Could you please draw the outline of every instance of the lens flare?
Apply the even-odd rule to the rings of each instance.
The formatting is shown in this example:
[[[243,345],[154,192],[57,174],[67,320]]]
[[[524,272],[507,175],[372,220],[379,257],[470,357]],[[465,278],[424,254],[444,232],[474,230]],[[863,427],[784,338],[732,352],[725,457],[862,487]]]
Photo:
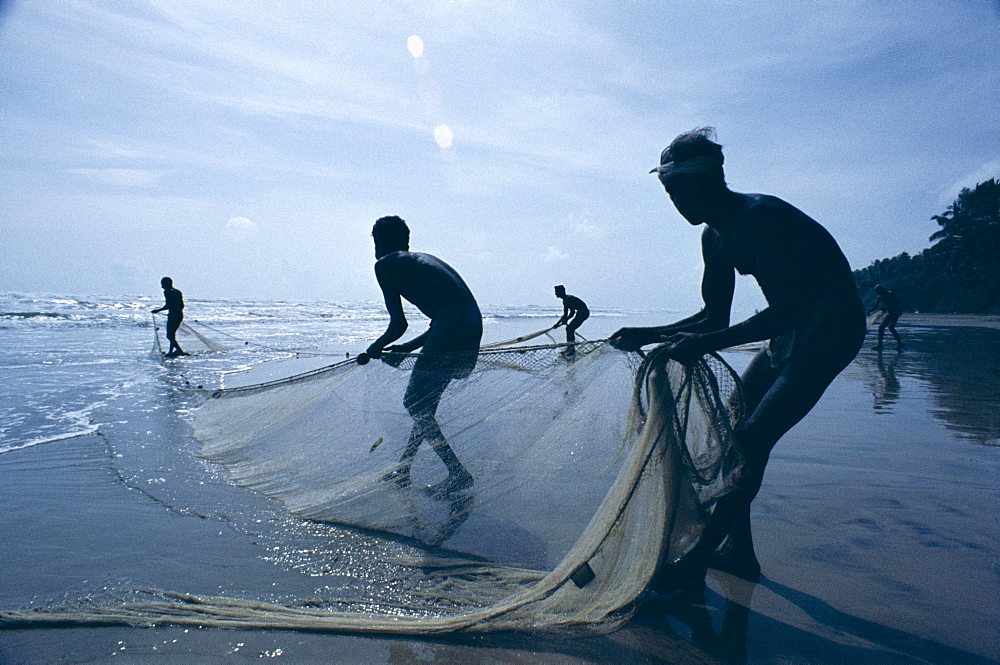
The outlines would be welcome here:
[[[424,41],[417,35],[408,36],[407,43],[407,49],[414,58],[419,58],[423,55],[424,49]]]
[[[441,124],[434,128],[434,138],[436,142],[443,150],[451,147],[453,142],[453,133],[447,125]]]

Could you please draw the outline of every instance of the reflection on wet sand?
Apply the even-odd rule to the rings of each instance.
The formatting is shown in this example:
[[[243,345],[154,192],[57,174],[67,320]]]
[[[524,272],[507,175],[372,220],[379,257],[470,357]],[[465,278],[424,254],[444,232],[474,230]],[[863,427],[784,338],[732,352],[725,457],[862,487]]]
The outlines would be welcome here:
[[[696,649],[677,662],[710,662],[736,665],[751,662],[786,662],[779,654],[796,654],[788,662],[815,663],[913,663],[917,662],[987,664],[993,661],[924,637],[842,612],[821,599],[767,578],[756,584],[714,569],[709,575],[707,585],[689,589],[679,595],[667,597],[650,594],[636,615],[635,623],[664,632]],[[705,660],[693,660],[694,653]]]
[[[900,396],[901,385],[896,375],[896,368],[901,358],[901,352],[894,352],[886,354],[882,352],[875,352],[874,372],[868,359],[862,363],[866,371],[866,381],[872,393],[873,399],[873,409],[877,412],[891,413]]]
[[[864,348],[857,361],[864,367],[867,385],[873,394],[873,410],[891,412],[905,390],[902,380],[913,378],[925,383],[937,407],[930,412],[962,438],[984,445],[1000,445],[1000,336],[1000,330],[979,327],[937,326],[921,326],[906,327],[908,345],[903,351],[889,350],[880,352]]]
[[[728,663],[745,663],[748,657],[748,632],[751,602],[754,590],[759,585],[725,573],[713,574],[712,581],[720,585],[721,594],[714,591],[707,585],[697,585],[687,589],[678,595],[666,597],[651,593],[637,615],[637,621],[655,626],[679,638],[688,640],[709,658]],[[713,614],[719,618],[713,623]],[[720,626],[716,631],[715,622]]]

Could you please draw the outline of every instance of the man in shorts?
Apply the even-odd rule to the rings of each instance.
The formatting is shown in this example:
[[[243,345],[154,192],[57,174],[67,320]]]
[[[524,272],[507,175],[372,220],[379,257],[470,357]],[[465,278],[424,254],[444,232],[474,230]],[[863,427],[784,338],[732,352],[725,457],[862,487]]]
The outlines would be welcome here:
[[[482,317],[475,298],[456,270],[433,255],[409,251],[409,229],[404,221],[396,215],[377,219],[372,231],[376,257],[375,272],[391,319],[387,331],[368,347],[364,355],[398,365],[402,357],[382,356],[383,352],[408,353],[423,348],[414,366],[404,398],[404,405],[414,422],[406,447],[396,469],[384,476],[383,480],[405,487],[410,484],[410,466],[420,446],[426,440],[448,469],[448,479],[428,489],[434,495],[444,495],[472,487],[473,478],[451,449],[436,420],[436,413],[441,396],[452,380],[468,376],[475,366],[483,330]],[[401,301],[405,298],[431,320],[429,330],[402,345],[387,346],[401,337],[408,327]]]
[[[165,302],[163,307],[151,311],[157,313],[167,310],[167,321],[166,336],[170,344],[166,357],[175,357],[181,355],[188,355],[181,348],[176,339],[176,333],[183,320],[184,301],[181,291],[173,287],[172,279],[168,277],[163,277],[160,282],[164,292]]]
[[[897,349],[902,349],[904,345],[896,329],[895,325],[903,311],[900,299],[882,284],[878,284],[873,288],[878,298],[868,314],[880,309],[886,313],[879,325],[877,343],[873,348],[880,352],[883,347],[883,338],[885,330],[888,329],[895,339],[897,344]]]
[[[568,345],[565,354],[570,355],[575,354],[575,332],[590,315],[589,309],[583,300],[567,293],[563,285],[556,285],[554,294],[563,301],[564,311],[562,316],[552,328],[557,328],[562,325],[566,325],[566,336]]]

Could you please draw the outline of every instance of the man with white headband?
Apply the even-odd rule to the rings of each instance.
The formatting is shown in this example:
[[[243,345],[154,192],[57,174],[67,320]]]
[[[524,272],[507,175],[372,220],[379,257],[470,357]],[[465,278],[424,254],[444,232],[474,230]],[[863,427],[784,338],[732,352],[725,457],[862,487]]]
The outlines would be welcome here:
[[[717,155],[709,155],[691,158],[681,162],[669,161],[662,161],[670,159],[667,148],[661,153],[661,165],[653,169],[649,173],[657,173],[662,184],[666,185],[667,181],[677,175],[683,174],[706,173],[722,167],[723,159],[721,152]]]
[[[785,201],[769,195],[737,193],[729,189],[724,179],[722,147],[712,140],[713,129],[704,127],[678,136],[662,153],[660,166],[654,170],[679,213],[692,225],[705,225],[701,240],[704,268],[701,289],[705,307],[696,314],[666,326],[622,329],[612,335],[611,343],[622,350],[637,350],[646,344],[667,343],[671,357],[683,363],[693,362],[708,352],[757,341],[769,340],[741,376],[748,413],[735,438],[745,460],[733,490],[718,501],[699,543],[680,560],[663,563],[652,587],[665,592],[703,578],[709,565],[755,581],[761,572],[754,550],[750,525],[750,503],[759,491],[770,452],[782,435],[809,413],[833,379],[850,363],[861,347],[865,333],[865,309],[857,293],[850,266],[835,240],[821,225]],[[768,307],[743,322],[729,325],[736,273],[754,275],[767,301]]]

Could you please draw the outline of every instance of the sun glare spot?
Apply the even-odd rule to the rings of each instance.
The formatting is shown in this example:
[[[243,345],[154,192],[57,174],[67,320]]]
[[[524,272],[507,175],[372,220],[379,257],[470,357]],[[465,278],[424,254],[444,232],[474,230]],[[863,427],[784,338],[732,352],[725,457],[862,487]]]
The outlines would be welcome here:
[[[407,38],[407,49],[414,58],[419,58],[423,55],[424,49],[424,44],[422,39],[418,35],[413,35]]]
[[[453,133],[447,125],[442,124],[434,128],[434,138],[436,142],[443,150],[451,147],[453,142]]]

